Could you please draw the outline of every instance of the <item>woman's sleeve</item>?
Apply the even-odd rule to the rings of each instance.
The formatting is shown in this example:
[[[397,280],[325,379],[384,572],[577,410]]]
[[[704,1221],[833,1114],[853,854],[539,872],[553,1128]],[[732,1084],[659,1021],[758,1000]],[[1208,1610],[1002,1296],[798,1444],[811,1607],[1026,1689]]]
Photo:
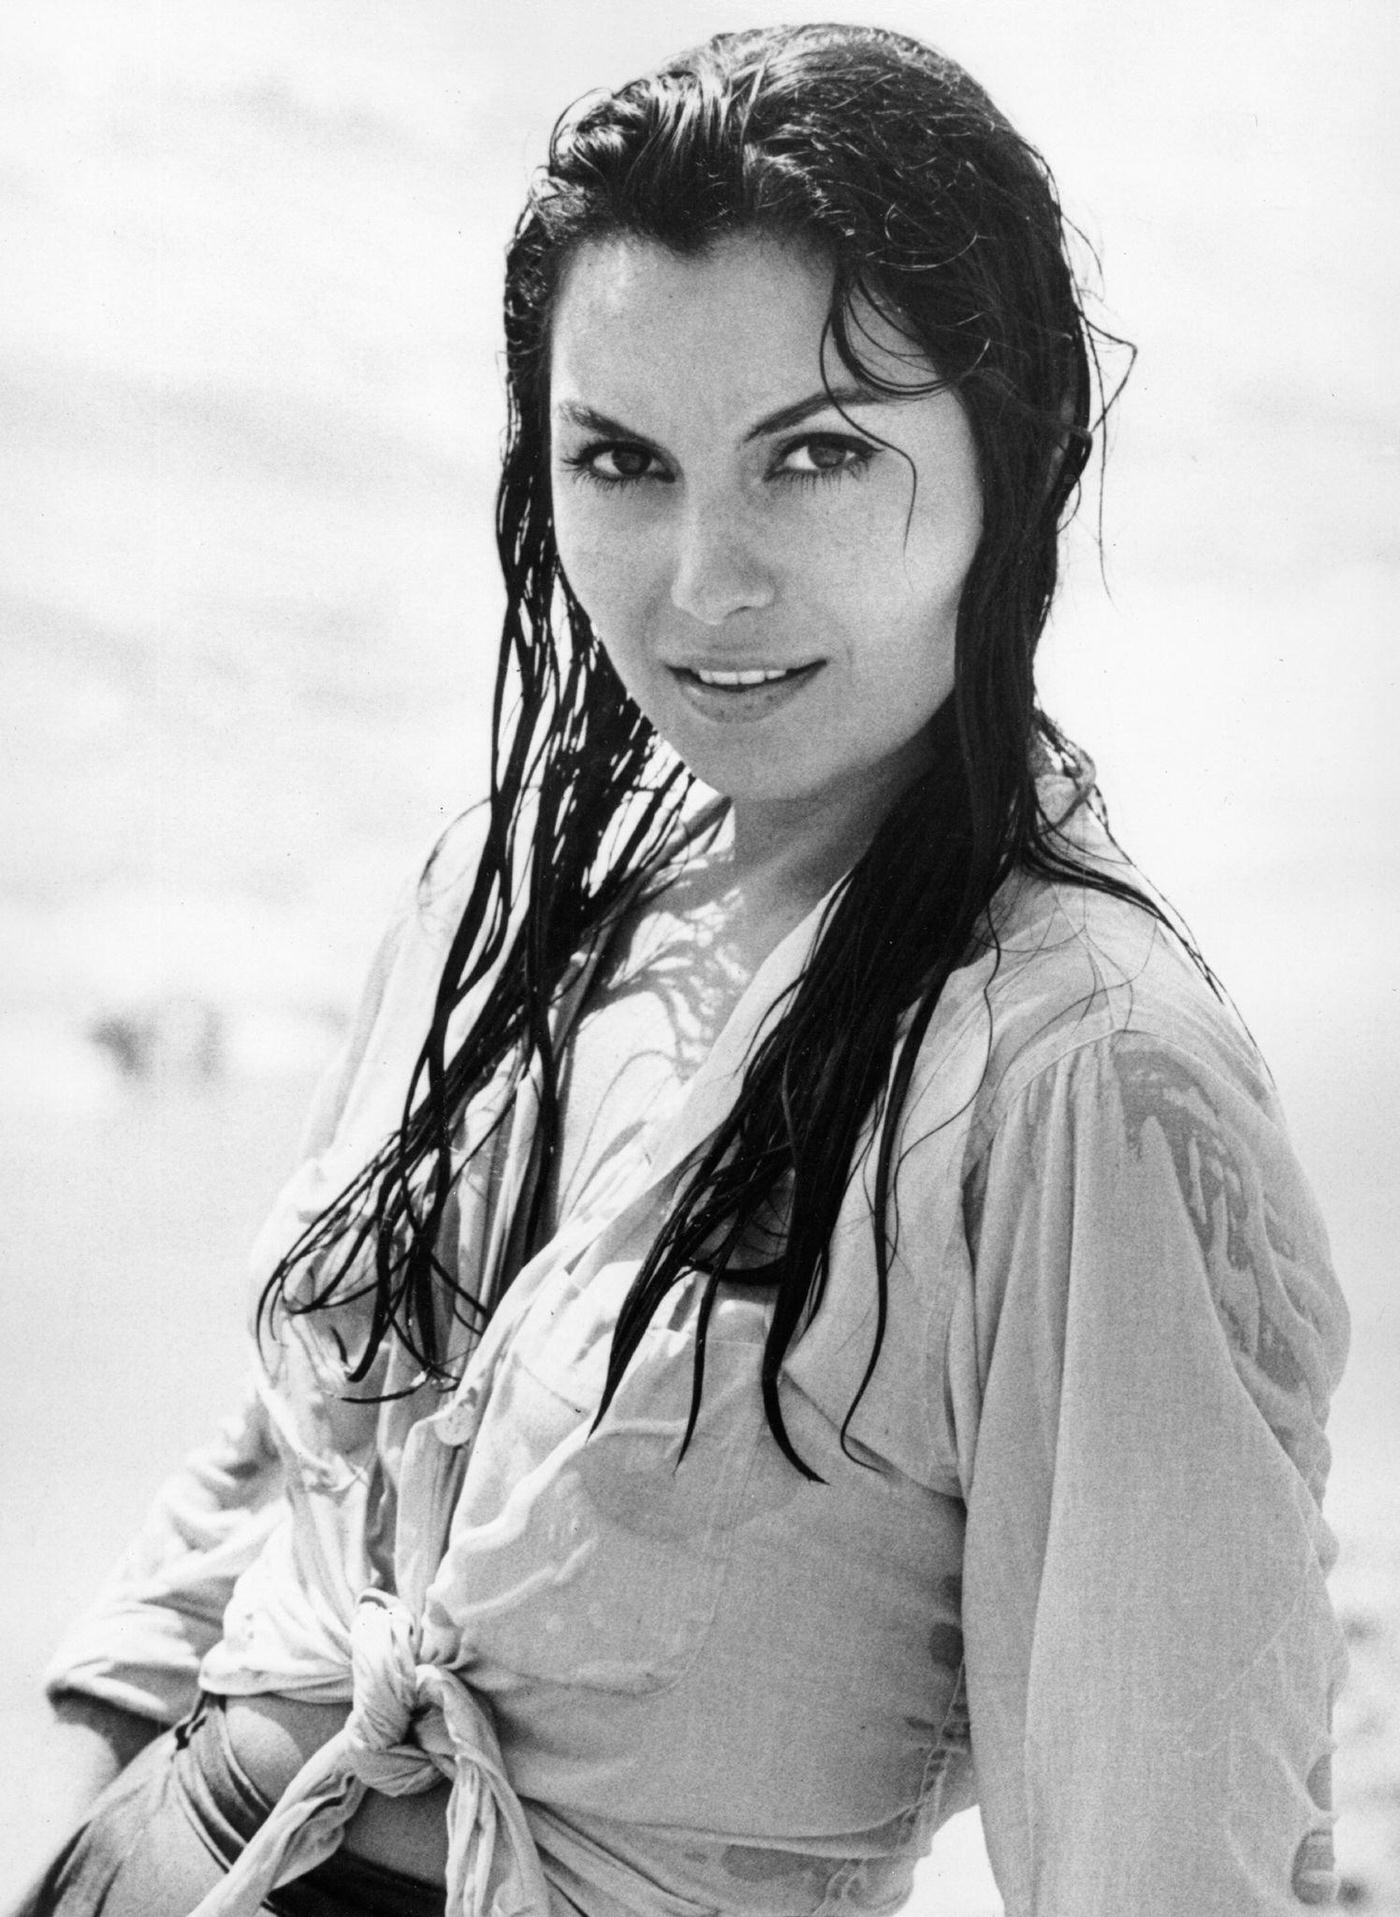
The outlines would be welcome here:
[[[82,1692],[159,1723],[177,1722],[195,1700],[201,1661],[222,1635],[222,1619],[235,1582],[258,1555],[283,1510],[283,1468],[257,1387],[252,1384],[213,1442],[193,1453],[159,1490],[139,1533],[90,1606],[69,1629],[44,1674],[48,1695]],[[305,1127],[296,1170],[275,1205],[252,1254],[256,1282],[380,1142],[400,1112],[408,1075],[425,1022],[450,917],[439,909],[436,933],[417,904],[408,902],[380,946],[347,1039],[321,1080]]]
[[[972,1281],[955,1315],[948,1375],[967,1513],[964,1616],[973,1751],[989,1853],[1010,1917],[1273,1917],[1331,1900],[1330,1704],[1345,1663],[1324,1580],[1336,1551],[1319,1509],[1329,1458],[1322,1425],[1345,1351],[1347,1326],[1321,1227],[1269,1095],[1223,1064],[1205,1064],[1155,1037],[1126,1034],[1081,1045],[1011,1097],[965,1192]]]
[[[95,1602],[69,1630],[46,1671],[45,1686],[51,1697],[78,1691],[164,1725],[176,1722],[194,1702],[200,1661],[221,1635],[223,1614],[234,1582],[256,1557],[280,1511],[281,1468],[256,1391],[252,1388],[212,1444],[197,1450],[161,1488],[136,1539],[108,1577]]]

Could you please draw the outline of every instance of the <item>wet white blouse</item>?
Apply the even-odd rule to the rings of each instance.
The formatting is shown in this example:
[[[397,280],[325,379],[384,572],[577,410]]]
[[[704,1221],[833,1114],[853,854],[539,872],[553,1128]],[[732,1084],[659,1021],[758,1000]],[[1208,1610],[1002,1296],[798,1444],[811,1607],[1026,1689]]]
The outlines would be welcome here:
[[[328,1853],[367,1787],[401,1791],[452,1777],[450,1911],[780,1917],[897,1911],[937,1824],[976,1799],[1009,1917],[1198,1917],[1295,1912],[1330,1883],[1329,1710],[1343,1658],[1323,1579],[1335,1552],[1319,1508],[1329,1458],[1322,1423],[1345,1349],[1346,1321],[1319,1224],[1258,1054],[1171,936],[1140,909],[1074,886],[1018,878],[997,901],[1000,945],[953,975],[924,1041],[902,1124],[888,1320],[877,1369],[840,1440],[876,1331],[870,1149],[854,1167],[834,1239],[825,1299],[782,1369],[787,1429],[822,1484],[799,1477],[771,1440],[758,1396],[764,1296],[726,1286],[712,1321],[700,1422],[683,1462],[697,1289],[681,1284],[656,1318],[603,1424],[590,1435],[616,1312],[689,1161],[730,1105],[746,1057],[819,934],[819,910],[771,954],[673,1111],[656,1115],[519,1275],[513,1229],[532,1162],[533,1092],[504,1069],[468,1115],[454,1229],[462,1272],[500,1306],[479,1346],[457,1328],[461,1384],[352,1407],[325,1319],[293,1319],[264,1356],[246,1409],[164,1489],[141,1538],[51,1666],[50,1681],[170,1722],[205,1688],[354,1703],[347,1729],[309,1764],[206,1912],[254,1912],[270,1884]],[[395,1125],[468,874],[417,897],[385,945],[346,1053],[319,1100],[303,1162],[258,1244],[254,1284]],[[1118,860],[1087,806],[1061,827],[1083,857]],[[397,1349],[369,1383],[392,1393],[415,1382]]]

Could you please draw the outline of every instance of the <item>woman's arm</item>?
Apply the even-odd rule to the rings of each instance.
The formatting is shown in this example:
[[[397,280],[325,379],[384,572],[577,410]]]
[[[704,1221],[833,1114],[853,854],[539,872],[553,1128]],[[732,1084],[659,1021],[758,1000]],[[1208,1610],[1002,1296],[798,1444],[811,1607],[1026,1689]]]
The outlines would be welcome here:
[[[225,1423],[213,1443],[196,1451],[160,1489],[140,1531],[87,1611],[70,1627],[44,1675],[51,1699],[80,1696],[108,1705],[126,1718],[147,1719],[153,1730],[178,1720],[195,1701],[199,1664],[221,1634],[223,1614],[235,1580],[256,1557],[279,1514],[283,1472],[257,1392],[250,1388],[239,1410]],[[112,1747],[131,1756],[128,1733],[119,1730]]]
[[[54,1714],[25,1754],[26,1817],[23,1829],[10,1832],[0,1864],[0,1911],[9,1911],[85,1817],[99,1794],[164,1726],[179,1719],[195,1701],[200,1660],[220,1634],[223,1611],[236,1576],[255,1557],[277,1508],[282,1473],[256,1400],[250,1396],[241,1413],[227,1423],[214,1444],[199,1451],[161,1489],[137,1538],[90,1607],[70,1629],[45,1674]]]
[[[175,1722],[194,1701],[200,1662],[221,1635],[224,1611],[236,1579],[253,1562],[281,1511],[282,1469],[264,1407],[253,1385],[212,1444],[195,1451],[159,1492],[143,1527],[89,1610],[71,1627],[45,1675],[50,1695],[81,1694],[158,1725]],[[345,1042],[321,1079],[304,1131],[298,1166],[274,1206],[253,1253],[254,1291],[305,1227],[371,1156],[400,1117],[414,1059],[427,1024],[443,956],[473,867],[479,829],[465,820],[450,835],[428,881],[410,887],[379,946]]]
[[[253,1562],[284,1509],[282,1465],[260,1395],[251,1388],[236,1415],[162,1487],[140,1533],[86,1613],[69,1629],[45,1676],[56,1709],[43,1750],[33,1752],[31,1858],[7,1857],[0,1875],[0,1908],[4,1908],[15,1875],[60,1844],[98,1793],[162,1726],[177,1721],[195,1701],[201,1660],[222,1634],[224,1612],[237,1577]],[[253,1252],[255,1291],[303,1228],[377,1150],[401,1116],[412,1067],[428,1023],[442,963],[475,867],[480,821],[468,817],[450,832],[424,878],[411,888],[379,949],[346,1044],[321,1081],[306,1129],[298,1168],[280,1196]]]
[[[24,1755],[26,1815],[22,1826],[7,1818],[5,1851],[0,1860],[0,1912],[6,1917],[20,1910],[37,1877],[84,1818],[97,1796],[158,1731],[160,1726],[74,1692],[55,1698],[53,1717]]]
[[[1346,1319],[1315,1213],[1273,1108],[1229,1076],[1150,1037],[1124,1035],[1083,1046],[1035,1078],[1010,1105],[969,1191],[968,1219],[975,1278],[955,1335],[953,1376],[968,1515],[964,1607],[973,1744],[990,1856],[1012,1917],[1279,1917],[1330,1897],[1330,1707],[1344,1659],[1323,1579],[1336,1551],[1318,1508],[1329,1459],[1322,1423],[1345,1349]]]

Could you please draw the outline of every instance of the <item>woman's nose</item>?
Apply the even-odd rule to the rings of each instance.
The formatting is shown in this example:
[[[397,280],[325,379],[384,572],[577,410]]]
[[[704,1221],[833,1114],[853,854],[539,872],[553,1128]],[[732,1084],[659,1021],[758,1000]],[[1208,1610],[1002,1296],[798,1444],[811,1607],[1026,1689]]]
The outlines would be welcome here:
[[[704,625],[718,626],[735,612],[764,608],[774,602],[775,588],[772,569],[755,549],[752,526],[746,526],[744,515],[719,505],[696,501],[679,517],[671,596],[675,607]]]

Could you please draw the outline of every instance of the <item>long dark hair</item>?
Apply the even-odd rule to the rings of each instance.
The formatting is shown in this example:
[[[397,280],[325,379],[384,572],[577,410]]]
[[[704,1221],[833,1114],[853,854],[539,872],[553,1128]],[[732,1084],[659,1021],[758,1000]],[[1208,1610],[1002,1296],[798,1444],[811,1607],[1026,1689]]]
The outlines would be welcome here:
[[[689,781],[624,692],[560,568],[552,522],[547,429],[549,330],[564,271],[582,245],[620,235],[691,253],[732,232],[764,232],[814,248],[835,272],[827,333],[844,365],[868,386],[856,305],[867,300],[897,324],[959,397],[976,443],[984,527],[959,603],[954,693],[934,718],[932,768],[904,792],[832,899],[810,963],[746,1068],[737,1101],[688,1173],[618,1318],[602,1410],[666,1292],[690,1272],[702,1275],[691,1426],[702,1398],[706,1326],[720,1284],[763,1284],[774,1300],[760,1380],[768,1422],[787,1457],[806,1472],[784,1429],[777,1382],[784,1352],[823,1298],[829,1243],[861,1140],[879,1120],[873,1210],[879,1311],[867,1383],[884,1333],[897,1128],[919,1047],[950,971],[993,942],[987,907],[1017,869],[1138,895],[1069,859],[1038,802],[1036,764],[1073,753],[1036,704],[1032,663],[1056,586],[1059,532],[1074,502],[1104,402],[1094,335],[1078,295],[1056,193],[1046,165],[959,66],[914,41],[870,28],[806,26],[724,35],[612,94],[588,100],[561,121],[509,248],[505,300],[509,425],[496,522],[508,599],[495,698],[486,847],[444,970],[400,1130],[282,1260],[263,1297],[265,1314],[359,1305],[363,1343],[346,1364],[347,1383],[363,1382],[391,1333],[433,1377],[445,1378],[448,1321],[485,1319],[488,1304],[437,1250],[461,1162],[452,1142],[464,1105],[494,1072],[532,1073],[539,1095],[537,1175],[519,1243],[535,1242],[558,1135],[558,1083],[551,1015],[585,950],[657,861],[686,808]],[[447,1023],[469,997],[478,1009],[450,1055]]]

